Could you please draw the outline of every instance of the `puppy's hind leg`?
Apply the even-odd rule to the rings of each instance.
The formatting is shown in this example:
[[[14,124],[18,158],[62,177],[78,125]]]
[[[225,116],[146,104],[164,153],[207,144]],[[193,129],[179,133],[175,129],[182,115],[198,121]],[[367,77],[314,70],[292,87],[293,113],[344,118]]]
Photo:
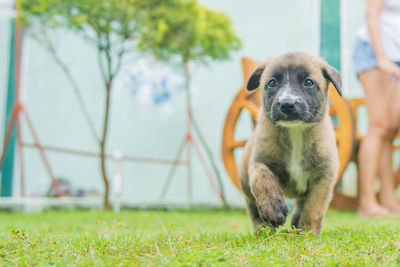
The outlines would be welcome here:
[[[263,164],[259,163],[255,163],[249,170],[249,181],[251,192],[254,197],[257,210],[259,215],[264,222],[268,225],[273,227],[277,227],[284,224],[286,220],[288,213],[288,208],[283,198],[283,195],[279,185],[272,172]]]
[[[293,212],[291,220],[291,224],[292,228],[299,228],[299,226],[298,226],[301,213],[302,213],[304,206],[304,199],[299,199],[297,200],[296,201],[296,206],[294,211]]]
[[[328,180],[322,180],[317,184],[312,187],[310,191],[305,200],[303,209],[300,215],[298,226],[301,230],[311,231],[316,234],[320,233],[322,226],[322,222],[329,205],[330,201],[332,197],[333,189],[334,184]]]

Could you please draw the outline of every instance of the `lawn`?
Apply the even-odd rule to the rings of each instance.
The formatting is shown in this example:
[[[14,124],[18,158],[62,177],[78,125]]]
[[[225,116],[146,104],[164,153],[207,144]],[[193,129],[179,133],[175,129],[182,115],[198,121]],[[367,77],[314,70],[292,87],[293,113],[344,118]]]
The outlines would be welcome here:
[[[49,211],[40,214],[0,213],[0,265],[87,265],[113,266],[204,265],[258,265],[263,266],[267,263],[271,264],[322,265],[380,265],[384,266],[400,264],[400,219],[369,219],[359,218],[355,213],[347,212],[329,211],[325,221],[323,232],[320,236],[290,232],[288,226],[282,227],[275,233],[266,233],[260,237],[253,236],[249,219],[243,211],[126,211],[119,213],[92,211]]]

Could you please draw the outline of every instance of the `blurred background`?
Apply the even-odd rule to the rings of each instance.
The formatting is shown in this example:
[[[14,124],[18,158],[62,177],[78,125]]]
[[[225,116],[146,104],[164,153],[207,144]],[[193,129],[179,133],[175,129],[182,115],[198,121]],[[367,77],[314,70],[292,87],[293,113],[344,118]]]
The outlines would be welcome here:
[[[193,114],[207,142],[220,174],[227,203],[232,206],[244,206],[244,201],[239,191],[234,187],[225,170],[221,157],[221,142],[223,126],[227,111],[234,97],[243,84],[241,57],[245,56],[260,61],[274,55],[290,51],[303,51],[316,56],[321,55],[342,72],[345,97],[362,97],[363,93],[353,71],[352,54],[356,31],[361,24],[364,16],[365,0],[296,0],[286,1],[264,0],[197,0],[202,6],[225,13],[231,21],[234,32],[241,41],[241,48],[231,50],[228,60],[208,60],[207,65],[196,61],[188,62],[190,69]],[[120,200],[123,205],[185,205],[189,203],[216,206],[222,205],[210,182],[198,156],[193,153],[192,180],[192,196],[188,196],[187,167],[179,165],[164,198],[159,198],[172,164],[128,160],[118,161],[119,157],[127,156],[173,160],[186,133],[186,115],[185,74],[175,61],[158,61],[153,55],[140,51],[133,45],[122,61],[121,68],[112,83],[108,139],[106,145],[106,152],[112,155],[106,162],[110,181],[116,175],[122,177]],[[21,98],[43,146],[64,148],[99,153],[99,145],[93,135],[93,129],[99,137],[102,131],[106,92],[98,63],[98,52],[78,30],[69,30],[64,27],[56,27],[48,30],[48,36],[59,57],[70,70],[70,74],[79,86],[81,95],[94,128],[92,129],[82,112],[70,81],[44,42],[31,34],[40,30],[40,25],[33,24],[22,32],[20,79]],[[22,201],[21,196],[40,198],[49,194],[51,180],[38,150],[30,145],[35,142],[24,119],[22,122],[23,156],[23,188],[21,184],[20,154],[17,148],[15,134],[11,141],[14,152],[2,166],[1,189],[2,203]],[[75,193],[96,199],[92,203],[101,203],[104,186],[98,157],[44,149],[56,179],[66,182]],[[0,102],[0,133],[3,140],[6,127],[7,107],[13,106],[9,96],[15,90],[9,78],[14,69],[10,60],[13,49],[13,32],[14,0],[0,0]],[[355,194],[355,170],[350,166],[344,175],[343,184],[349,194]],[[237,134],[246,137],[251,133],[251,126],[244,117]],[[43,203],[52,199],[43,198]]]

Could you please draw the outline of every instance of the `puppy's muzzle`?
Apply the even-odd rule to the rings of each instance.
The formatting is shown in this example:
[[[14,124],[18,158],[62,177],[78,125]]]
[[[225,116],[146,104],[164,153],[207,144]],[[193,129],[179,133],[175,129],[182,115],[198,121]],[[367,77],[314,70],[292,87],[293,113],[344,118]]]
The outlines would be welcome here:
[[[281,101],[278,103],[280,111],[288,115],[293,112],[296,111],[296,101],[293,99],[283,99],[285,100]]]
[[[277,102],[274,106],[273,111],[273,115],[274,121],[292,121],[299,120],[303,121],[305,118],[306,109],[305,105],[298,100],[293,98],[287,98],[277,101]]]

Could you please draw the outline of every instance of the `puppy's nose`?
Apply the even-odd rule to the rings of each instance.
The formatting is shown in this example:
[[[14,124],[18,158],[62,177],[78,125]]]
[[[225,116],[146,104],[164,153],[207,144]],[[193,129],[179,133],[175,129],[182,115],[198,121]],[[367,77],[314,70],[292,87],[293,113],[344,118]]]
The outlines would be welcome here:
[[[295,106],[296,102],[295,99],[285,99],[279,102],[279,107],[281,111],[285,113],[289,113],[294,111],[296,107]]]

